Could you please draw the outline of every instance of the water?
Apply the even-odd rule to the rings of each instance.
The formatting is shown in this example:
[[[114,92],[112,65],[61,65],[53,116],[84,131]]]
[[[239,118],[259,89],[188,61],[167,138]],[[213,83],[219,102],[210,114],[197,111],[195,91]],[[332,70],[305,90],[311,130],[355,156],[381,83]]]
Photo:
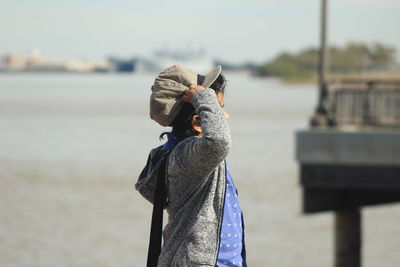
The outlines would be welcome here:
[[[148,102],[153,75],[95,75],[45,74],[1,74],[0,82],[0,266],[116,266],[145,266],[152,207],[134,191],[133,185],[146,160],[148,151],[161,143],[157,137],[164,129],[148,118]],[[284,267],[333,266],[333,218],[331,212],[306,217],[301,214],[301,189],[298,183],[298,166],[294,157],[294,131],[305,128],[316,101],[315,87],[311,85],[285,85],[276,80],[252,78],[244,74],[228,73],[229,82],[225,100],[226,110],[232,117],[230,124],[233,140],[233,149],[227,160],[240,193],[239,195],[245,215],[249,266],[265,266]],[[400,218],[400,205],[385,205],[363,210],[364,226],[364,266],[397,267],[399,262],[400,230],[397,224]]]

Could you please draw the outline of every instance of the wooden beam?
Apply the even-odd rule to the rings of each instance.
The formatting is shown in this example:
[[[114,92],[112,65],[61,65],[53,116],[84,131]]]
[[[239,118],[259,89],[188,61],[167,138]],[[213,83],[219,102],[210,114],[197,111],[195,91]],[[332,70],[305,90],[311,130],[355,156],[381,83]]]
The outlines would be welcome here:
[[[347,210],[335,211],[335,260],[334,267],[361,267],[361,250],[362,244],[361,211],[358,209],[351,209]]]

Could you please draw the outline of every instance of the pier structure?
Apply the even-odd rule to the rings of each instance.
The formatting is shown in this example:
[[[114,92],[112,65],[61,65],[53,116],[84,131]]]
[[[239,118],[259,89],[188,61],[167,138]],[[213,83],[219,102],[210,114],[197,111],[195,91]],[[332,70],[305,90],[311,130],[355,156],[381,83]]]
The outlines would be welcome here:
[[[310,129],[296,131],[296,158],[299,163],[299,177],[303,192],[302,207],[304,213],[309,214],[326,211],[332,211],[335,215],[334,234],[335,238],[334,261],[334,267],[362,267],[362,208],[366,206],[400,201],[400,79],[360,78],[351,78],[333,79],[328,77],[328,56],[326,44],[326,37],[328,0],[321,0],[321,35],[319,89],[319,94],[317,107],[310,121]]]
[[[326,109],[325,119],[320,121],[329,122],[324,125],[312,125],[310,129],[298,131],[296,135],[296,157],[300,165],[300,182],[303,189],[303,213],[312,213],[326,211],[335,211],[335,267],[361,267],[362,225],[362,207],[372,205],[400,201],[400,80],[362,80],[351,79],[350,81],[342,80],[333,80],[327,83],[327,97],[324,101]]]

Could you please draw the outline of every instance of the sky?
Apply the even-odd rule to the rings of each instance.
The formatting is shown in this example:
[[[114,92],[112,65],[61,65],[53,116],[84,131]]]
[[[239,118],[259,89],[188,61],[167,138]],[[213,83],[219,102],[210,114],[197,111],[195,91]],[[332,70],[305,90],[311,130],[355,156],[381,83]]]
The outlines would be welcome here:
[[[211,57],[232,63],[252,62],[261,63],[271,59],[282,51],[296,52],[304,48],[319,45],[320,0],[140,0],[30,0],[0,0],[0,53],[18,53],[38,49],[44,54],[56,58],[64,59],[69,58],[99,60],[111,55],[123,57],[148,56],[158,49],[165,47],[176,49],[194,47],[204,49]],[[328,39],[330,44],[341,46],[349,42],[363,42],[369,44],[378,41],[395,47],[398,51],[397,56],[400,60],[400,0],[329,0]]]

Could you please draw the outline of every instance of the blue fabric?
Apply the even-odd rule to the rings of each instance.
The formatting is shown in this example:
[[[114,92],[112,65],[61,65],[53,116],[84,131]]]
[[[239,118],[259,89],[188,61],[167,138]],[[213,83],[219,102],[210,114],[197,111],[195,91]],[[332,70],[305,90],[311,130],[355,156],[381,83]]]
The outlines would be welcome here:
[[[167,149],[168,150],[173,149],[173,147],[179,143],[181,141],[185,139],[185,138],[175,136],[173,133],[168,133],[166,134],[168,139],[166,143],[163,145],[163,149]]]
[[[225,202],[221,233],[221,238],[220,247],[217,264],[218,267],[247,267],[246,259],[246,255],[244,237],[244,223],[242,211],[240,207],[237,190],[234,184],[229,168],[226,166],[227,177]]]

